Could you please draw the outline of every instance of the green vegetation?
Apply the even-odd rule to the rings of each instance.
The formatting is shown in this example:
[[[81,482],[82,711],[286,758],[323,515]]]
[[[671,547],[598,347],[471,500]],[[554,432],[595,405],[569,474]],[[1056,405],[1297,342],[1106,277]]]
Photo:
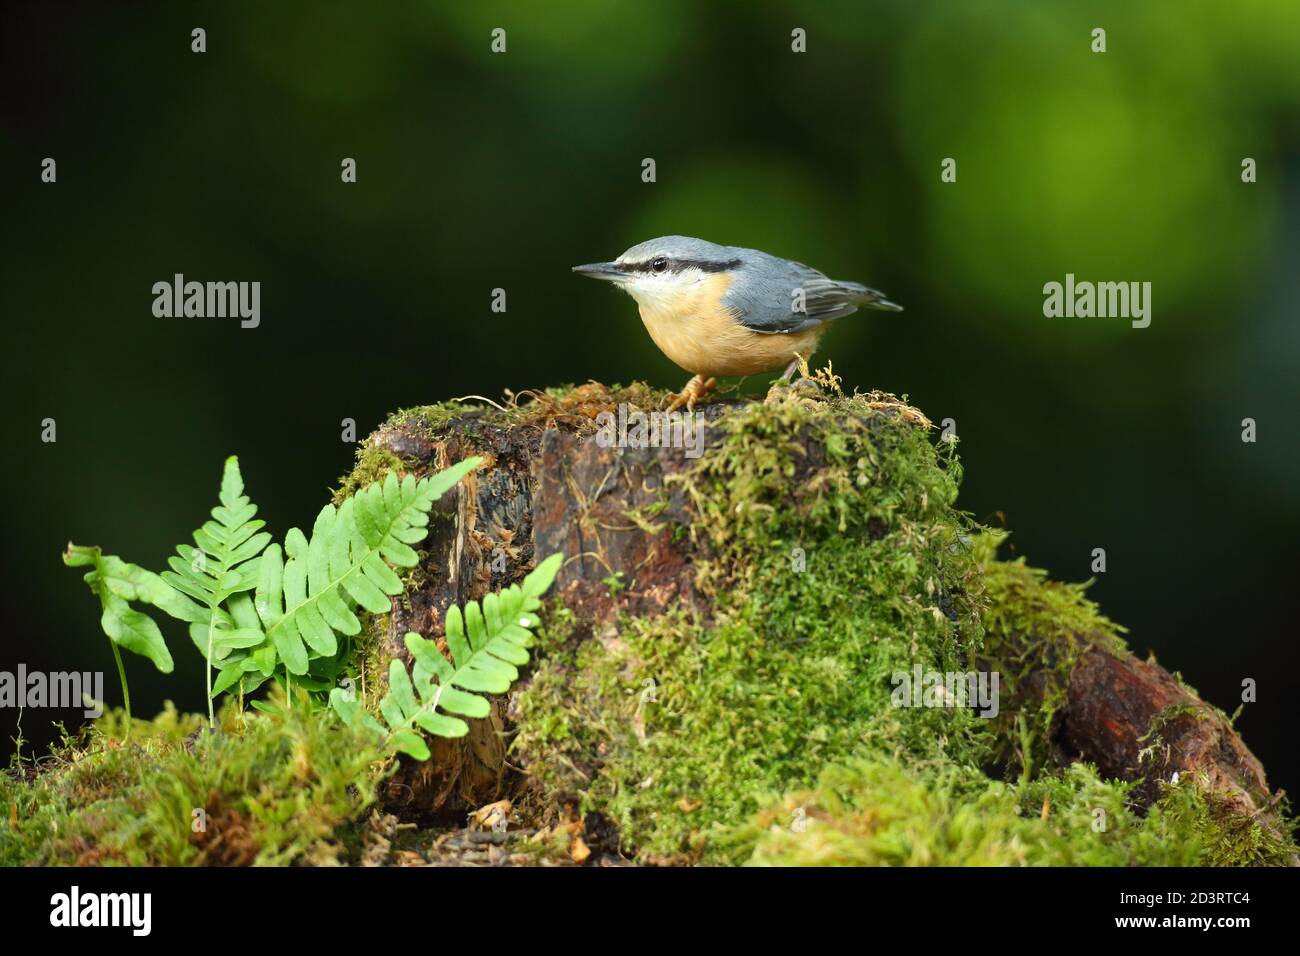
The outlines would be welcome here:
[[[681,613],[624,622],[617,641],[570,641],[558,616],[548,634],[547,656],[520,702],[522,717],[516,749],[539,780],[553,789],[580,791],[587,806],[611,815],[630,844],[654,858],[741,862],[725,836],[785,789],[811,787],[825,768],[865,748],[906,754],[917,763],[952,761],[974,767],[990,747],[981,721],[965,709],[893,709],[891,676],[920,662],[927,670],[962,671],[983,642],[977,602],[980,566],[965,537],[973,526],[954,509],[960,472],[951,444],[933,448],[924,429],[909,426],[857,395],[830,403],[744,404],[719,421],[724,443],[679,480],[695,512],[687,531],[711,556],[698,564],[697,586],[711,603],[711,621]]]
[[[91,567],[85,580],[103,604],[102,626],[114,644],[148,657],[165,673],[174,665],[157,624],[129,602],[154,606],[189,624],[191,637],[209,666],[208,720],[167,709],[125,744],[132,723],[123,672],[124,711],[109,711],[77,740],[67,736],[37,766],[23,761],[21,740],[9,773],[0,777],[0,799],[10,812],[0,831],[0,864],[238,865],[334,862],[351,850],[346,844],[399,750],[426,761],[431,754],[417,727],[444,737],[464,736],[469,728],[458,716],[485,717],[490,705],[479,693],[505,693],[526,663],[541,600],[561,564],[558,554],[542,563],[519,584],[447,612],[446,639],[452,660],[417,633],[405,635],[416,664],[413,678],[398,659],[390,663],[388,692],[378,704],[392,731],[388,731],[330,679],[358,662],[358,650],[337,640],[363,631],[354,608],[371,615],[386,614],[405,586],[389,567],[412,568],[420,559],[411,546],[425,539],[432,503],[483,460],[472,457],[431,477],[387,475],[319,513],[310,538],[292,528],[282,549],[271,541],[244,491],[236,458],[226,461],[217,508],[160,576],[91,547],[69,545],[63,561],[70,566]],[[271,697],[245,713],[242,698],[274,675]],[[237,684],[241,692],[216,713],[211,699]],[[333,711],[319,709],[320,692],[328,688]],[[215,686],[209,677],[212,666],[221,668]]]
[[[257,509],[246,496],[236,457],[226,459],[217,507],[209,521],[193,534],[194,545],[181,544],[169,562],[170,570],[157,575],[92,549],[70,545],[64,559],[68,565],[96,564],[86,580],[104,603],[103,627],[115,644],[149,655],[162,670],[171,671],[171,660],[156,624],[128,606],[131,599],[150,604],[189,624],[189,634],[205,660],[209,724],[214,725],[213,697],[237,685],[241,699],[271,678],[288,688],[295,682],[317,693],[331,688],[347,659],[346,649],[337,638],[357,636],[362,628],[353,608],[385,614],[405,587],[389,565],[408,569],[419,562],[413,546],[426,537],[429,511],[436,499],[482,461],[472,457],[431,477],[398,479],[394,473],[357,491],[337,507],[328,503],[317,516],[310,539],[295,527],[286,535],[283,551],[254,517]],[[216,682],[212,682],[212,668],[220,668]]]
[[[445,636],[451,658],[449,662],[435,643],[409,631],[403,641],[415,660],[414,675],[408,675],[405,664],[394,658],[389,665],[389,690],[379,704],[387,729],[366,711],[352,692],[337,687],[331,691],[330,702],[348,726],[365,728],[386,739],[386,748],[397,749],[421,761],[430,759],[430,750],[416,727],[436,736],[454,738],[467,736],[470,727],[458,717],[486,718],[490,711],[489,703],[480,693],[505,694],[519,677],[518,667],[528,664],[533,637],[530,630],[539,624],[535,614],[561,565],[562,557],[554,554],[536,567],[521,584],[487,596],[482,605],[470,600],[463,613],[454,605],[447,610]]]
[[[232,699],[220,712],[216,731],[197,715],[180,715],[170,706],[152,722],[138,722],[130,744],[122,744],[125,715],[110,710],[78,742],[67,738],[36,766],[18,765],[14,774],[0,775],[0,803],[6,821],[0,825],[0,865],[280,865],[300,861],[331,862],[346,853],[350,826],[374,800],[379,755],[367,735],[314,713],[304,690],[292,708],[279,688],[272,689],[276,713],[238,712]]]
[[[1167,789],[1165,796],[1148,812],[1140,815],[1126,797],[1132,785],[1102,782],[1091,767],[1079,763],[1022,789],[991,779],[971,768],[946,763],[917,771],[886,755],[828,767],[813,790],[792,795],[756,815],[737,839],[756,865],[919,865],[1192,866],[1208,862],[1209,850],[1223,842],[1215,835],[1203,792],[1190,781]]]
[[[972,540],[983,571],[985,647],[981,656],[987,666],[998,671],[1011,706],[1004,707],[991,728],[997,758],[1031,776],[1034,769],[1046,766],[1052,724],[1063,702],[1070,673],[1086,646],[1095,645],[1114,650],[1123,649],[1124,628],[1108,620],[1085,594],[1089,585],[1048,581],[1045,571],[1025,565],[1024,557],[1010,561],[997,560],[996,551],[1008,535],[990,531]],[[1040,684],[1031,689],[1027,685],[1030,674]]]
[[[1225,801],[1186,779],[1145,811],[1130,796],[1133,784],[1103,780],[1086,764],[1055,771],[1046,756],[1053,714],[1084,640],[1119,649],[1121,629],[1103,617],[1080,586],[1052,583],[1037,569],[995,558],[998,540],[954,507],[961,474],[952,443],[931,444],[924,429],[907,424],[898,404],[857,395],[820,403],[789,399],[737,407],[716,423],[724,439],[687,474],[668,477],[692,502],[688,533],[698,547],[696,584],[708,603],[708,617],[683,612],[620,620],[617,636],[584,639],[582,621],[564,608],[551,614],[543,639],[543,658],[520,699],[515,755],[551,800],[575,793],[585,811],[599,810],[618,824],[625,850],[643,862],[1144,865],[1286,861],[1295,847],[1226,809]],[[919,665],[926,671],[1000,670],[1006,690],[998,717],[983,720],[966,707],[894,707],[894,676]],[[1024,693],[1020,681],[1032,669],[1050,675],[1040,698]]]
[[[553,555],[514,586],[445,614],[445,644],[407,633],[413,670],[380,648],[392,596],[403,590],[389,566],[415,569],[431,502],[480,459],[430,478],[402,477],[377,459],[373,440],[360,451],[353,492],[323,510],[310,538],[291,530],[281,553],[260,531],[232,458],[218,509],[162,577],[86,548],[70,548],[65,561],[92,568],[86,579],[105,604],[105,630],[115,642],[171,664],[154,623],[127,603],[151,605],[198,626],[190,633],[219,669],[212,695],[276,678],[269,698],[247,713],[233,696],[205,722],[169,709],[123,744],[129,715],[111,710],[78,740],[67,739],[37,765],[19,760],[0,783],[0,863],[318,863],[357,860],[364,815],[401,754],[428,762],[433,754],[424,735],[461,737],[491,710],[485,695],[511,694],[513,826],[537,831],[522,857],[570,861],[575,822],[594,811],[616,827],[622,851],[641,863],[947,865],[1248,865],[1289,863],[1296,851],[1291,839],[1238,812],[1206,779],[1159,783],[1149,806],[1134,795],[1138,784],[1107,780],[1083,762],[1057,770],[1048,747],[1071,669],[1087,646],[1121,650],[1123,633],[1086,597],[1086,586],[1051,583],[1041,571],[995,555],[1001,540],[955,507],[962,471],[952,442],[932,443],[916,412],[886,395],[841,395],[833,375],[820,374],[825,402],[786,388],[767,403],[735,403],[717,421],[705,456],[663,479],[684,511],[655,502],[629,520],[691,544],[698,602],[649,617],[624,616],[598,632],[557,598],[538,616],[561,559]],[[614,391],[592,385],[489,411],[439,405],[399,414],[389,425],[437,439],[441,427],[476,448],[475,439],[559,421],[582,432]],[[963,706],[899,706],[896,684],[916,667],[931,673],[997,669],[1003,681],[1002,709],[990,720]],[[370,702],[336,685],[335,676],[372,673]],[[613,597],[635,586],[634,575],[611,575],[606,584]],[[1169,712],[1152,723],[1150,737],[1178,715]],[[196,810],[214,826],[193,830]],[[276,638],[293,630],[298,648]],[[300,609],[315,602],[320,622]]]
[[[181,597],[167,587],[157,575],[112,556],[104,556],[98,547],[81,547],[70,544],[62,558],[69,567],[93,567],[83,578],[94,594],[100,599],[102,608],[101,627],[110,640],[122,688],[126,719],[125,729],[128,736],[130,731],[130,701],[129,688],[119,646],[148,658],[161,673],[170,673],[174,667],[173,659],[155,622],[145,614],[132,608],[130,601],[159,605],[176,599],[178,606]]]
[[[1300,5],[1293,0],[1180,4],[1177,19],[1153,4],[1107,2],[1091,17],[1074,4],[800,4],[798,18],[776,4],[668,4],[630,29],[624,5],[580,0],[561,16],[537,4],[410,4],[362,22],[344,5],[317,5],[314,43],[282,44],[302,18],[289,4],[206,5],[206,27],[225,52],[168,72],[166,97],[102,79],[184,41],[169,17],[104,23],[60,65],[69,89],[99,88],[102,97],[59,96],[60,84],[36,84],[31,116],[57,116],[84,157],[68,186],[10,191],[6,219],[27,231],[10,245],[9,313],[95,319],[12,323],[14,355],[60,357],[57,382],[44,361],[11,362],[8,412],[15,423],[58,417],[58,443],[31,449],[7,470],[10,536],[27,547],[74,538],[149,565],[201,522],[181,483],[217,464],[195,434],[235,434],[254,499],[324,503],[313,490],[341,470],[333,416],[477,391],[501,383],[632,373],[679,385],[679,372],[651,345],[631,303],[585,287],[564,267],[614,255],[635,241],[678,231],[762,249],[888,289],[909,309],[897,322],[863,315],[837,323],[823,343],[851,381],[904,383],[917,395],[954,395],[962,435],[980,436],[981,501],[1058,521],[1058,539],[1165,543],[1159,574],[1109,574],[1109,593],[1176,632],[1196,622],[1184,590],[1195,579],[1216,626],[1277,627],[1286,602],[1251,611],[1249,595],[1280,591],[1300,524],[1295,495],[1298,446],[1264,424],[1294,402],[1294,324],[1287,284],[1298,249],[1286,204],[1294,183]],[[838,644],[824,632],[842,597],[811,584],[856,548],[831,520],[797,524],[780,494],[783,557],[802,546],[809,570],[753,584],[780,618],[738,614],[723,594],[720,620],[630,621],[608,644],[673,627],[677,657],[712,665],[729,653],[736,697],[776,695],[776,714],[745,705],[787,755],[766,769],[765,741],[742,739],[754,762],[735,798],[745,813],[822,779],[788,750],[833,768],[851,759],[846,740],[787,740],[780,692],[831,693],[822,713],[836,720],[851,690],[816,667],[876,680],[861,637]],[[300,320],[231,335],[181,322],[151,324],[123,283],[174,262],[212,270],[209,279],[274,272]],[[937,638],[1001,667],[1006,688],[1039,657],[1016,658],[1005,645],[1037,633],[1031,652],[1059,653],[1074,631],[1051,627],[1056,613],[1089,614],[1064,585],[1039,588],[1005,562],[981,562],[980,635],[917,633],[918,661],[942,657]],[[1043,321],[1039,289],[1069,271],[1084,279],[1152,279],[1159,290],[1155,328],[1131,332],[1123,323]],[[66,600],[70,573],[28,564],[18,576],[35,640],[57,642],[71,660],[111,667],[89,603]],[[1024,714],[1009,706],[978,736],[1016,780],[1044,775],[1054,696]],[[504,402],[461,420],[473,402],[407,409],[406,423],[423,432],[544,426],[546,405]],[[183,636],[135,596],[105,626],[130,671],[130,632],[151,614],[165,629],[185,689],[206,686]],[[1160,494],[1113,494],[1103,517],[1071,504],[1105,487],[1087,463],[1114,447]],[[375,639],[390,618],[354,607],[362,633],[335,639],[365,662],[364,701],[384,695],[391,650]],[[92,512],[144,500],[137,526],[171,528],[175,539],[94,537]],[[869,621],[880,599],[870,578],[903,539],[893,530],[848,589],[847,622]],[[410,463],[402,453],[370,443],[334,505]],[[360,184],[326,189],[341,127],[365,126]],[[141,184],[139,147],[121,129],[166,129],[168,174]],[[659,701],[642,705],[652,750],[663,733],[682,672],[659,675]],[[532,719],[600,740],[619,732],[576,722],[587,702],[555,703]],[[255,340],[257,387],[219,398],[210,379],[249,367]],[[698,517],[672,530],[708,540],[717,489],[703,481]],[[559,644],[555,663],[523,670],[559,691],[575,648]],[[645,142],[671,144],[653,188],[637,178]],[[884,627],[882,665],[911,637],[907,607]],[[879,584],[924,602],[923,578],[904,569]],[[228,129],[246,131],[246,161],[218,163]],[[1232,427],[1245,414],[1259,416],[1265,440],[1243,446]],[[485,288],[510,285],[510,313],[487,314]],[[487,26],[509,27],[510,53],[489,56]],[[633,714],[646,686],[630,679],[614,685]],[[1205,665],[1218,651],[1188,644],[1180,660]],[[907,711],[888,711],[905,738],[921,736]],[[132,686],[132,705],[148,718],[160,703]],[[791,53],[794,22],[808,31],[809,55]],[[1110,52],[1091,52],[1089,30],[1107,28]],[[1266,702],[1253,709],[1260,728],[1285,713]],[[212,209],[256,210],[256,229]],[[305,680],[336,681],[314,657]],[[254,80],[256,96],[212,97]],[[192,105],[212,103],[212,122],[193,122]],[[957,183],[941,178],[942,158],[957,159]],[[870,487],[847,507],[881,507]],[[559,643],[564,616],[542,614]],[[897,745],[905,767],[915,758],[908,739]],[[266,427],[242,427],[254,406]],[[746,631],[771,635],[750,650]],[[1241,180],[1247,156],[1259,181]],[[781,793],[756,795],[761,778]]]

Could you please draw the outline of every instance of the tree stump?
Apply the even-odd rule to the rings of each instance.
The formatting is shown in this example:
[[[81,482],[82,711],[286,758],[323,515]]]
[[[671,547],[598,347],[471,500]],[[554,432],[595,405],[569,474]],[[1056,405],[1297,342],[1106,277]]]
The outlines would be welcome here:
[[[625,402],[651,408],[658,397],[639,386],[617,391],[593,383],[570,391],[530,394],[530,402],[501,407],[445,406],[396,416],[368,438],[354,481],[361,483],[388,469],[426,474],[474,454],[484,456],[487,463],[443,499],[405,596],[372,636],[377,642],[364,678],[373,685],[382,682],[389,658],[408,659],[401,637],[409,630],[440,641],[445,610],[521,579],[539,559],[559,551],[567,557],[553,593],[581,621],[584,636],[617,634],[622,615],[649,619],[681,607],[708,620],[709,600],[697,587],[696,564],[710,549],[707,535],[681,533],[702,521],[683,483],[671,480],[698,464],[673,447],[612,447],[597,440],[598,416]],[[1229,810],[1284,835],[1286,828],[1261,766],[1226,720],[1162,668],[1087,634],[1074,634],[1066,641],[1074,656],[1050,730],[1052,759],[1060,766],[1079,759],[1094,763],[1104,777],[1144,781],[1136,792],[1147,803],[1159,796],[1157,781],[1188,774],[1209,792],[1229,795]],[[491,718],[475,722],[467,741],[433,740],[433,759],[423,764],[407,760],[387,788],[388,805],[413,815],[452,817],[517,791],[524,782],[507,749],[516,716],[510,699],[496,699]],[[888,396],[875,395],[881,421],[892,428],[927,428],[924,418]],[[1019,707],[1045,688],[1060,657],[1051,656],[1022,677],[1011,707]],[[798,433],[770,438],[794,443],[810,474],[827,451]],[[713,424],[749,404],[735,401],[712,404],[701,412]],[[1024,651],[1013,634],[999,647],[984,648],[987,660]],[[703,457],[711,455],[720,438],[710,426]],[[797,394],[777,401],[812,401]],[[653,506],[657,520],[642,517]]]

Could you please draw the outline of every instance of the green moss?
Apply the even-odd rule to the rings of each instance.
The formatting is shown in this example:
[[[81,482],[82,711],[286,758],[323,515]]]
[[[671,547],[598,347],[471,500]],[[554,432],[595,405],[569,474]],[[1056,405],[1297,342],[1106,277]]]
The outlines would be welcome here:
[[[618,827],[624,849],[641,862],[1046,865],[1282,864],[1295,856],[1291,839],[1236,811],[1230,794],[1209,792],[1205,781],[1162,782],[1155,804],[1139,812],[1131,784],[1103,781],[1084,764],[1053,770],[1048,749],[1070,671],[1086,646],[1122,648],[1122,629],[1102,616],[1082,586],[1050,583],[1043,572],[994,555],[1002,536],[987,532],[955,507],[962,472],[952,443],[933,443],[913,411],[882,395],[844,397],[825,376],[835,398],[811,403],[789,388],[774,402],[733,404],[712,425],[707,454],[665,482],[689,514],[672,528],[674,541],[690,540],[700,610],[621,620],[600,630],[554,601],[527,686],[513,702],[513,759],[528,771],[512,820],[554,823],[522,851],[548,862],[569,858],[569,835],[556,807],[600,812]],[[122,742],[121,715],[108,713],[81,742],[66,741],[39,764],[0,777],[0,865],[90,863],[169,864],[331,862],[367,852],[365,814],[385,769],[368,746],[327,715],[305,713],[305,698],[283,718],[226,707],[218,736],[202,732],[203,719],[167,711]],[[612,389],[593,384],[514,397],[499,407],[448,403],[397,412],[383,428],[401,439],[483,448],[495,429],[524,428],[507,439],[526,441],[552,423],[585,435],[598,413],[622,402],[655,408],[664,395],[640,385]],[[917,668],[937,672],[998,671],[1003,684],[998,718],[982,720],[968,707],[895,705],[895,676]],[[383,692],[385,617],[365,615],[356,653],[368,702]],[[339,494],[412,466],[371,436]],[[630,517],[647,528],[666,521],[667,495]],[[1152,722],[1153,745],[1168,722],[1188,715],[1171,709]],[[616,573],[605,582],[613,596],[635,584]],[[207,816],[206,832],[191,829],[195,808]]]
[[[399,410],[390,415],[385,424],[392,426],[413,425],[430,436],[439,434],[445,430],[448,425],[463,415],[472,407],[460,402],[448,402],[417,406]]]
[[[1115,653],[1124,650],[1123,628],[1108,620],[1086,595],[1088,584],[1064,584],[1047,580],[1045,571],[1026,566],[1023,559],[999,561],[994,554],[1007,535],[993,532],[975,539],[976,551],[984,570],[984,602],[985,646],[982,654],[987,666],[1000,671],[1007,694],[1001,715],[991,724],[993,752],[1025,781],[1034,779],[1041,787],[1058,778],[1046,771],[1054,725],[1066,695],[1069,676],[1083,651],[1094,645]],[[1166,784],[1151,813],[1174,839],[1198,847],[1197,863],[1205,865],[1289,865],[1296,848],[1289,832],[1279,833],[1234,809],[1232,795],[1210,791],[1208,781],[1194,787],[1186,780],[1175,788]],[[1158,713],[1141,739],[1143,760],[1163,747],[1162,731],[1173,722],[1184,719],[1203,720],[1221,712],[1204,702],[1191,705],[1171,705]],[[1284,828],[1292,825],[1284,808],[1274,817]],[[1258,803],[1268,803],[1268,794],[1252,794]]]
[[[985,633],[984,665],[998,672],[1006,698],[1000,714],[991,727],[995,754],[1003,763],[1027,776],[1046,765],[1053,726],[1065,698],[1070,673],[1087,647],[1096,645],[1117,652],[1124,649],[1122,627],[1108,620],[1085,594],[1091,582],[1076,584],[1049,581],[1044,570],[1027,566],[1022,557],[1012,561],[997,560],[996,552],[1008,535],[990,531],[972,539],[972,546],[983,571],[982,619]]]
[[[382,480],[391,472],[403,473],[403,463],[399,457],[372,440],[367,440],[358,447],[356,464],[350,473],[340,479],[339,487],[333,497],[333,503],[337,505],[361,489],[371,484]]]
[[[1167,789],[1162,799],[1143,816],[1129,808],[1129,784],[1101,781],[1093,768],[1080,763],[1023,789],[987,778],[974,770],[949,764],[918,769],[893,758],[851,761],[826,771],[815,790],[793,794],[761,813],[741,835],[753,848],[751,862],[758,865],[1119,866],[1184,866],[1211,863],[1213,815],[1204,793],[1190,783]]]
[[[1150,748],[1158,748],[1163,746],[1163,732],[1166,727],[1183,718],[1195,721],[1208,719],[1207,708],[1188,704],[1171,704],[1164,708],[1153,717],[1148,731],[1139,738],[1139,742]]]
[[[978,527],[954,506],[961,474],[951,443],[932,444],[926,431],[889,407],[886,396],[839,398],[822,404],[792,400],[733,408],[711,427],[722,433],[691,471],[666,478],[686,495],[691,515],[678,530],[691,537],[705,617],[679,609],[650,619],[626,618],[609,631],[592,634],[568,609],[556,608],[531,683],[518,700],[520,723],[513,749],[545,801],[578,798],[619,825],[625,849],[642,862],[1053,865],[1185,865],[1287,861],[1292,845],[1230,809],[1226,797],[1192,784],[1165,785],[1154,806],[1138,810],[1132,784],[1101,780],[1090,766],[1053,770],[1047,747],[1069,674],[1086,646],[1121,650],[1123,629],[1103,617],[1082,586],[1054,583],[1040,570],[994,556],[1002,536]],[[997,670],[1002,681],[999,715],[985,721],[966,708],[893,706],[893,674],[915,667],[942,672]],[[796,809],[809,824],[801,833],[790,829]],[[995,779],[1009,770],[1019,783]]]
[[[592,382],[576,387],[570,385],[516,393],[508,392],[500,402],[477,396],[469,396],[464,399],[402,409],[392,414],[385,424],[389,427],[412,427],[431,439],[471,423],[477,427],[510,428],[527,425],[543,426],[550,422],[560,423],[577,430],[595,430],[594,417],[600,411],[616,408],[620,402],[644,408],[658,408],[670,393],[636,382],[626,386],[616,384],[611,386]]]
[[[307,714],[304,695],[284,718],[253,712],[239,716],[231,705],[224,709],[220,733],[208,734],[199,715],[179,716],[171,706],[152,722],[134,721],[129,742],[122,742],[122,714],[112,711],[93,726],[85,743],[66,741],[42,761],[39,774],[20,772],[0,776],[0,865],[126,864],[133,865],[284,864],[310,856],[317,859],[336,853],[339,835],[373,799],[376,755],[371,743],[323,714]],[[196,831],[196,819],[203,819],[204,829]]]
[[[520,701],[522,720],[516,747],[538,779],[557,791],[575,791],[618,823],[627,843],[648,858],[739,862],[729,835],[777,793],[814,784],[823,769],[858,751],[907,752],[915,761],[952,761],[973,766],[985,756],[981,723],[968,709],[892,707],[893,674],[913,670],[964,671],[980,643],[981,627],[972,593],[980,574],[973,552],[961,544],[970,522],[953,508],[960,473],[947,446],[937,451],[924,431],[857,397],[816,404],[743,405],[717,422],[723,441],[680,480],[695,512],[689,529],[709,556],[697,563],[697,585],[712,603],[707,622],[680,611],[648,620],[625,620],[617,635],[577,642],[561,637]]]
[[[1295,866],[1297,852],[1294,838],[1296,822],[1284,797],[1279,799],[1276,817],[1287,830],[1281,834],[1240,811],[1230,795],[1209,790],[1205,781],[1202,787],[1193,787],[1183,784],[1178,789],[1188,791],[1189,805],[1184,817],[1185,829],[1193,830],[1206,850],[1202,863],[1215,866]]]
[[[668,394],[638,382],[625,386],[591,382],[579,387],[567,386],[506,394],[501,403],[477,396],[402,409],[392,413],[374,434],[358,445],[355,465],[349,473],[341,477],[333,499],[336,504],[359,489],[384,478],[391,471],[402,473],[411,465],[381,440],[385,435],[398,434],[433,444],[455,434],[472,447],[485,447],[488,434],[529,425],[540,429],[557,425],[585,435],[597,431],[595,419],[600,412],[615,409],[620,402],[646,408],[660,407]]]
[[[814,790],[792,794],[760,813],[736,837],[755,865],[852,865],[1207,866],[1289,865],[1295,847],[1229,807],[1229,798],[1188,781],[1163,785],[1161,796],[1145,814],[1134,811],[1131,793],[1135,784],[1101,780],[1093,767],[1079,763],[1021,788],[988,779],[972,769],[943,765],[918,769],[893,758],[856,760],[827,770]]]

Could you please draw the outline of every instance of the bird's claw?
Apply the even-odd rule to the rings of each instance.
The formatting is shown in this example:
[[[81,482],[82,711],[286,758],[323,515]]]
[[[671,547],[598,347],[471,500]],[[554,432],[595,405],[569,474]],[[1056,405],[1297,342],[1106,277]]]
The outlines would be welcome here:
[[[670,396],[667,411],[676,411],[685,406],[688,412],[693,412],[697,401],[713,390],[716,386],[716,379],[712,377],[705,379],[702,375],[697,375],[686,384],[681,392]]]
[[[825,400],[825,393],[822,387],[815,381],[809,378],[800,378],[783,385],[784,379],[778,379],[770,388],[764,403],[770,405],[785,401],[799,401],[805,403],[820,402]]]

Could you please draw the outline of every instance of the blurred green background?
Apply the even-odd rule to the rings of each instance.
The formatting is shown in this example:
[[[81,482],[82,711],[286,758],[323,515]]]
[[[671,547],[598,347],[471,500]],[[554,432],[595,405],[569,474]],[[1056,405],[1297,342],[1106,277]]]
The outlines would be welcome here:
[[[866,313],[839,322],[821,348],[849,386],[904,392],[936,421],[954,418],[967,471],[963,504],[983,521],[1012,528],[1014,549],[1063,579],[1089,578],[1092,549],[1105,547],[1109,565],[1092,592],[1142,654],[1149,650],[1231,714],[1249,677],[1260,689],[1237,723],[1277,784],[1300,785],[1296,748],[1297,451],[1300,271],[1300,5],[1293,0],[1144,3],[593,3],[9,4],[1,45],[5,328],[4,631],[0,668],[103,669],[110,702],[120,696],[94,598],[58,555],[70,538],[157,568],[213,505],[223,456],[239,453],[250,492],[277,534],[309,522],[353,457],[339,422],[354,417],[362,437],[392,409],[451,397],[588,380],[680,386],[686,377],[651,345],[628,298],[568,272],[658,234],[679,233],[761,248],[882,289],[908,309],[901,317]],[[235,320],[155,319],[150,286],[179,272],[193,279],[262,282],[262,326],[243,331]],[[1122,320],[1044,318],[1042,286],[1070,272],[1082,279],[1152,282],[1152,326],[1137,331]],[[201,661],[179,627],[167,629],[178,670],[165,678],[139,657],[126,660],[138,712],[153,713],[165,698],[202,709]],[[47,740],[50,711],[26,714],[26,737]],[[58,184],[38,181],[45,156],[58,160]],[[339,182],[343,157],[358,160],[357,184]],[[207,29],[207,53],[191,53],[191,28]],[[43,418],[57,419],[57,444],[40,443]],[[1258,161],[1258,183],[1241,182],[1242,158]],[[943,158],[957,159],[957,183],[940,182]],[[507,290],[508,312],[489,311],[493,288]],[[807,30],[807,54],[790,51],[793,28]],[[1244,417],[1258,421],[1258,442],[1241,442]],[[1107,30],[1107,53],[1091,52],[1093,28]],[[507,53],[490,52],[495,27],[507,30]],[[641,182],[643,158],[656,159],[658,182]],[[13,736],[16,714],[3,711],[0,734]]]

